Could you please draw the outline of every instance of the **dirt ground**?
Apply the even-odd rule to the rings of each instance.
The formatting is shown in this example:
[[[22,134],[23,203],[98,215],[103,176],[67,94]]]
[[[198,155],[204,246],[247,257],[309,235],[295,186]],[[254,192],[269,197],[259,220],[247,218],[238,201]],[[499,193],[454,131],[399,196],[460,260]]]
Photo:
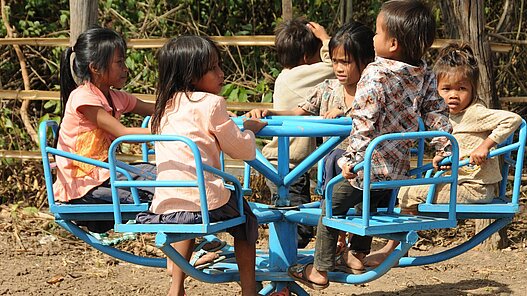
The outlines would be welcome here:
[[[44,211],[29,213],[13,206],[2,205],[0,209],[0,295],[166,295],[170,279],[162,269],[143,267],[116,260],[95,250],[59,229]],[[524,217],[520,217],[509,231],[510,245],[507,249],[496,251],[480,251],[474,250],[448,261],[427,266],[404,268],[395,268],[379,279],[363,285],[348,285],[332,283],[328,289],[316,292],[308,290],[311,295],[368,295],[372,296],[389,295],[527,295],[527,230]],[[240,290],[238,284],[206,284],[193,279],[186,279],[187,295],[238,295]],[[456,239],[451,236],[455,231],[444,235],[426,234],[411,252],[412,255],[434,252],[444,248],[440,245],[456,243]],[[149,244],[142,238],[122,243],[124,249],[133,249],[140,252],[155,252],[153,248],[144,246]],[[457,235],[462,234],[466,230],[458,230]]]

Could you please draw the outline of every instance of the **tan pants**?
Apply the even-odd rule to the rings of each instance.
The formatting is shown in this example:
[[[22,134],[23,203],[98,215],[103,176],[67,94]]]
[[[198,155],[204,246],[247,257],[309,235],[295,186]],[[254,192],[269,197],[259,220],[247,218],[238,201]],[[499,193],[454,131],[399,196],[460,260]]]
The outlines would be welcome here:
[[[487,203],[497,196],[498,190],[498,183],[490,184],[485,185],[467,182],[458,184],[456,201],[459,203]],[[398,196],[400,206],[403,211],[416,212],[419,204],[425,202],[427,197],[430,185],[421,185],[419,186],[415,186],[401,187]],[[434,202],[439,203],[449,203],[450,195],[450,184],[437,184]]]

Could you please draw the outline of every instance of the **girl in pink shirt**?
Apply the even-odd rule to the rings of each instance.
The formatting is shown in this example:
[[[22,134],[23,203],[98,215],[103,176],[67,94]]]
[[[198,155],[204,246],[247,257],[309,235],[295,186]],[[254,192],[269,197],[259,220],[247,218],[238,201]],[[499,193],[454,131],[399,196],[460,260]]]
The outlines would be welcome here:
[[[128,134],[149,134],[149,129],[130,127],[126,127],[118,121],[123,113],[132,112],[142,115],[153,114],[154,104],[143,102],[130,94],[117,90],[126,84],[128,69],[125,64],[126,43],[120,35],[110,29],[94,27],[82,33],[78,38],[75,45],[66,49],[62,55],[60,73],[62,116],[57,145],[58,149],[81,156],[102,161],[107,161],[109,144],[117,137]],[[109,170],[63,157],[56,157],[57,171],[57,179],[53,186],[54,196],[58,201],[66,203],[111,203],[111,191],[109,183]],[[77,224],[87,226],[90,231],[103,232],[113,228],[113,221],[77,221]],[[122,203],[132,203],[130,191],[120,189],[119,194]],[[140,164],[140,169],[152,171],[156,168],[150,164]],[[144,199],[151,199],[152,193],[141,191]]]
[[[220,169],[220,152],[223,151],[232,157],[245,160],[254,160],[256,148],[254,134],[266,124],[255,119],[244,122],[245,131],[241,131],[228,116],[225,99],[217,95],[223,86],[224,74],[220,67],[221,61],[219,51],[213,42],[206,38],[195,36],[183,36],[171,40],[163,46],[157,54],[159,79],[155,109],[151,124],[152,133],[159,134],[181,135],[191,139],[197,144],[204,164]],[[137,221],[141,223],[202,223],[201,207],[197,188],[166,188],[160,187],[156,189],[150,212],[137,215]],[[234,238],[235,255],[239,267],[242,295],[256,295],[255,280],[255,244],[258,236],[257,221],[248,204],[244,200],[244,212],[246,216],[246,223],[227,230]],[[179,142],[155,142],[157,173],[157,180],[195,180],[195,167],[193,155],[187,146]],[[223,179],[204,171],[208,207],[211,221],[219,221],[239,216],[235,193],[224,187]],[[181,269],[169,260],[167,270],[173,274],[169,295],[184,295],[184,281],[185,275]],[[180,254],[190,260],[194,243],[193,239],[172,244]]]

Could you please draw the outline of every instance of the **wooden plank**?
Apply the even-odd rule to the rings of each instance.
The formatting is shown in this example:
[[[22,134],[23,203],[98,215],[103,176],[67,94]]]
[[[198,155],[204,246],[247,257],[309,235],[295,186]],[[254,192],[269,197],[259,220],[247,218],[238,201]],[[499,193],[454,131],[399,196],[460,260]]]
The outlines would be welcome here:
[[[519,96],[520,97],[503,97],[499,98],[500,102],[504,102],[519,103],[527,103],[527,97],[523,97]]]
[[[209,37],[220,45],[229,46],[274,46],[274,35],[254,35],[252,36],[211,36]],[[45,46],[60,46],[64,47],[69,46],[69,38],[0,38],[0,45],[16,45]],[[127,41],[128,47],[136,49],[155,48],[161,47],[167,40],[166,38],[155,38],[153,39],[131,39]],[[501,52],[503,53],[512,51],[512,45],[504,43],[491,42],[491,50],[495,52]],[[431,48],[438,49],[451,42],[460,42],[456,39],[436,39]]]

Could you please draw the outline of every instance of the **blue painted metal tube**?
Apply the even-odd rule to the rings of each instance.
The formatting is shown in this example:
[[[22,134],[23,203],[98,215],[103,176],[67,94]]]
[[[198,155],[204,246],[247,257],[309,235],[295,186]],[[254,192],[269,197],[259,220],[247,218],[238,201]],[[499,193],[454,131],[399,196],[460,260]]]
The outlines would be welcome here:
[[[133,254],[122,251],[113,247],[104,245],[98,240],[81,229],[76,225],[70,221],[60,220],[56,220],[56,223],[65,229],[91,246],[98,250],[115,258],[128,262],[135,264],[152,267],[166,268],[166,258],[154,258],[138,256]]]
[[[108,159],[110,168],[110,179],[114,181],[116,178],[116,150],[119,145],[124,142],[141,142],[164,141],[179,141],[185,143],[191,150],[195,158],[195,163],[198,187],[201,188],[200,193],[201,210],[202,216],[203,224],[209,224],[210,222],[208,214],[208,210],[207,201],[205,193],[205,188],[203,172],[203,166],[201,160],[201,154],[195,143],[186,137],[163,135],[125,135],[114,140],[110,146]],[[120,210],[120,202],[117,187],[112,184],[112,197],[114,209],[115,220],[116,224],[121,224],[122,220]],[[144,181],[145,186],[151,182],[152,186],[156,186],[156,181]]]
[[[398,261],[411,247],[417,241],[418,235],[413,231],[406,233],[399,233],[397,238],[400,242],[399,246],[377,267],[362,274],[355,275],[342,273],[329,272],[329,280],[345,283],[352,284],[358,284],[372,281],[380,277],[390,270]]]
[[[486,239],[507,225],[512,221],[512,217],[508,218],[502,218],[496,220],[484,229],[468,240],[460,245],[436,254],[426,256],[414,257],[404,257],[399,260],[399,267],[417,266],[441,262],[450,259],[466,252],[478,245]]]
[[[281,153],[278,158],[278,166],[277,170],[279,179],[284,180],[281,184],[276,184],[277,188],[278,198],[274,203],[278,206],[289,206],[290,202],[288,196],[289,190],[288,186],[286,186],[285,182],[285,178],[289,172],[289,137],[278,137],[278,149]]]
[[[345,139],[345,135],[341,137],[331,137],[321,145],[312,153],[308,156],[290,172],[285,176],[284,181],[284,185],[288,186],[290,185],[303,174],[309,170],[312,166],[320,160],[330,151],[337,146]]]
[[[427,131],[421,132],[395,133],[382,135],[372,140],[365,151],[364,161],[353,168],[355,173],[363,167],[364,173],[364,188],[372,189],[371,174],[371,161],[373,152],[378,145],[383,141],[398,140],[412,140],[424,138],[439,137],[446,137],[452,142],[452,159],[459,159],[459,152],[457,142],[453,136],[445,132],[437,131]],[[448,177],[442,177],[450,183],[452,188],[450,196],[449,212],[448,216],[449,220],[456,221],[455,210],[456,202],[457,180],[458,162],[452,163],[452,175]],[[326,189],[326,217],[330,219],[333,215],[331,206],[333,189],[334,185],[344,179],[341,174],[330,180]],[[374,186],[377,189],[386,188],[389,183],[391,188],[395,187],[399,184],[422,184],[423,179],[412,179],[403,181],[396,180],[383,183],[378,182],[383,186],[378,185]],[[370,208],[370,190],[363,190],[363,209],[371,209]],[[369,226],[370,210],[362,211],[363,224],[364,228]],[[431,183],[436,182],[431,180]]]
[[[520,127],[519,140],[519,145],[520,149],[518,149],[517,159],[522,162],[523,162],[525,154],[525,149],[523,148],[524,146],[525,148],[527,139],[526,124],[525,120],[522,120],[522,123]],[[516,168],[514,177],[515,181],[513,185],[513,191],[512,202],[516,204],[519,204],[521,179],[522,170],[521,169],[517,169]]]
[[[58,128],[58,124],[54,121],[48,120],[40,123],[39,128],[39,141],[44,173],[47,195],[48,203],[51,208],[55,203],[53,189],[53,182],[52,184],[53,177],[50,168],[50,163],[48,153],[46,148],[47,146],[47,129],[51,128],[53,136],[52,139],[55,139],[58,135],[57,136]]]
[[[144,162],[148,162],[149,158],[148,160],[149,151],[148,144],[149,143],[145,142],[141,144],[142,156],[142,161]],[[143,120],[141,126],[143,128],[147,128],[148,126],[148,124],[151,118],[151,116],[146,116]]]

